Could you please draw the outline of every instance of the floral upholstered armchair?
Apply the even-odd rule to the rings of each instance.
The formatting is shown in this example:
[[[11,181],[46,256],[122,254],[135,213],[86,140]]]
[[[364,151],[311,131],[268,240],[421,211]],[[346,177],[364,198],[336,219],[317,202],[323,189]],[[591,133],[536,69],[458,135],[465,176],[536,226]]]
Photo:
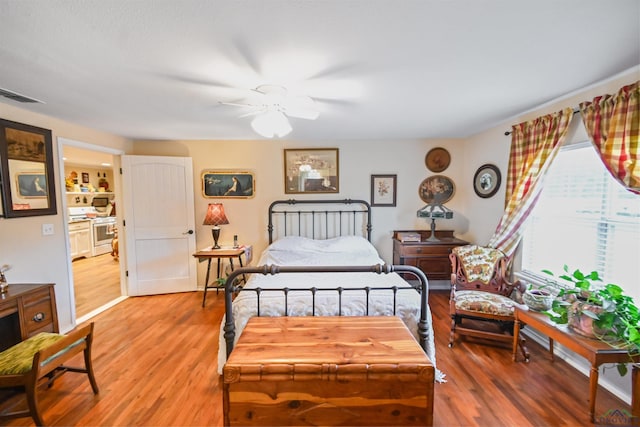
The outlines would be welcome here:
[[[449,347],[453,347],[456,333],[460,335],[465,335],[512,344],[513,340],[514,314],[514,308],[525,288],[519,281],[511,282],[508,278],[508,269],[511,259],[497,249],[475,245],[467,245],[454,248],[449,256],[452,264],[450,306],[450,314],[452,318]],[[523,339],[520,343],[521,351],[526,352]]]

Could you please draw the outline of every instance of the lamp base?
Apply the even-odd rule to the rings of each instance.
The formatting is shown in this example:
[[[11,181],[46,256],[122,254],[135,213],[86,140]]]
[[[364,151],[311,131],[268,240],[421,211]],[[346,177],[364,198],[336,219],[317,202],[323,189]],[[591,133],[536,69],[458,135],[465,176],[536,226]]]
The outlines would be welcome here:
[[[212,230],[212,235],[214,240],[214,244],[213,249],[219,249],[221,248],[218,243],[218,241],[220,234],[220,228],[218,227],[214,227]]]
[[[425,240],[434,242],[437,241],[441,241],[435,235],[435,231],[436,227],[435,224],[435,220],[436,219],[432,218],[431,227],[431,233],[430,237]]]

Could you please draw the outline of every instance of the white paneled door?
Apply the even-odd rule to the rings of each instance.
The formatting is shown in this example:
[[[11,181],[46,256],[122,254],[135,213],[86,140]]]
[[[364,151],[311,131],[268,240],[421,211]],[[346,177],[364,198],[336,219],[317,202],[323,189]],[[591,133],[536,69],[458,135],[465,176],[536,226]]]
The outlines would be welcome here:
[[[123,208],[126,236],[126,253],[129,295],[145,295],[191,291],[196,291],[196,260],[192,255],[195,251],[194,193],[193,188],[192,159],[180,157],[140,156],[122,156],[123,187],[129,190],[123,196]]]

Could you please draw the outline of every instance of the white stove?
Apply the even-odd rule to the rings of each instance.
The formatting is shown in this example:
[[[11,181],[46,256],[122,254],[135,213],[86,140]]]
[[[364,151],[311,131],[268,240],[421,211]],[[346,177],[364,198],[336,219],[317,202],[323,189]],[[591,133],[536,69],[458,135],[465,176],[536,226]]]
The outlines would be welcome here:
[[[72,207],[68,208],[69,216],[69,222],[72,223],[83,221],[90,221],[91,226],[92,256],[108,253],[112,251],[111,243],[115,234],[117,218],[112,216],[107,216],[106,212],[101,212],[93,206],[86,206],[82,207]]]

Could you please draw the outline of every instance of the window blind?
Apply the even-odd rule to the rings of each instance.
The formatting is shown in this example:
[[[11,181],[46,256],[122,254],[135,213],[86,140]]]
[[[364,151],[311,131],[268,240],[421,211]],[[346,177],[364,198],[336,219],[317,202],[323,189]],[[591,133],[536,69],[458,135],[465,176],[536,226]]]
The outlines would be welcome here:
[[[606,283],[617,283],[636,301],[640,301],[640,197],[628,191],[609,174],[589,141],[562,148],[550,167],[539,200],[527,222],[522,243],[522,267],[527,274],[542,275],[541,270],[546,269],[561,275],[563,265],[567,264],[572,270],[579,269],[584,272],[598,271]]]

